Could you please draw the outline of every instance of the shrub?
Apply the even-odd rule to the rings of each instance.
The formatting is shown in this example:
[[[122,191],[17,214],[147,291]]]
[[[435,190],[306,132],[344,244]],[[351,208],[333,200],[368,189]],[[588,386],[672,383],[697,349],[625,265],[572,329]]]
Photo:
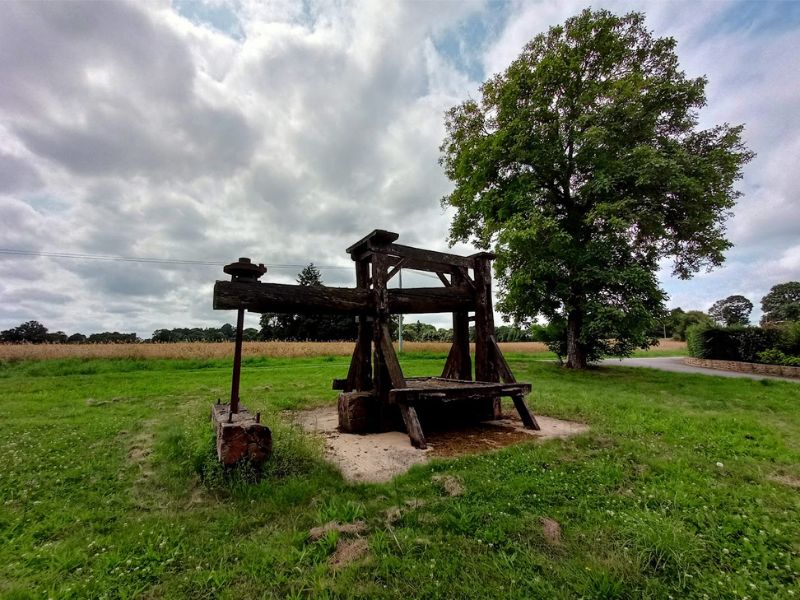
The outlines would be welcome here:
[[[688,328],[687,333],[687,345],[690,355],[698,358],[755,362],[758,358],[758,354],[776,347],[781,341],[783,333],[779,330],[772,328],[744,327],[735,327],[727,328],[703,325],[698,325]]]
[[[780,328],[782,332],[781,338],[776,347],[777,348],[786,354],[796,356],[800,355],[800,322],[793,322],[787,324]]]
[[[687,345],[690,355],[699,358],[723,360],[740,360],[736,340],[732,330],[702,324],[693,326],[687,329]]]
[[[759,353],[776,347],[780,342],[783,336],[783,332],[779,329],[771,328],[748,327],[742,329],[734,335],[738,350],[739,356],[738,360],[746,362],[756,362]]]
[[[789,356],[780,350],[775,348],[772,348],[758,353],[757,360],[759,363],[768,364],[788,366],[800,366],[800,356]]]

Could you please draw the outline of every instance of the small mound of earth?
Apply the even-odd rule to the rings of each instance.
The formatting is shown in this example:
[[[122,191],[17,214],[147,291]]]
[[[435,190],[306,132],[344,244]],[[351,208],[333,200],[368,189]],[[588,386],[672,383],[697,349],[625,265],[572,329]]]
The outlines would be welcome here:
[[[329,559],[329,565],[335,569],[343,567],[366,556],[369,550],[368,540],[364,538],[357,538],[352,540],[339,540],[333,553]]]
[[[361,521],[350,523],[340,524],[334,521],[331,521],[321,526],[315,527],[310,530],[308,536],[311,541],[317,541],[326,535],[329,531],[336,531],[341,534],[346,535],[359,535],[367,531],[366,524]]]
[[[346,434],[338,431],[338,412],[336,406],[328,406],[316,409],[291,413],[292,417],[307,431],[324,437],[326,458],[340,469],[346,480],[356,482],[385,482],[408,471],[413,465],[427,462],[430,457],[451,457],[484,452],[535,439],[563,438],[586,432],[589,428],[584,424],[535,415],[542,430],[537,431],[525,429],[517,415],[498,420],[461,427],[453,430],[425,432],[428,449],[420,450],[412,446],[406,432],[391,432],[368,434]]]

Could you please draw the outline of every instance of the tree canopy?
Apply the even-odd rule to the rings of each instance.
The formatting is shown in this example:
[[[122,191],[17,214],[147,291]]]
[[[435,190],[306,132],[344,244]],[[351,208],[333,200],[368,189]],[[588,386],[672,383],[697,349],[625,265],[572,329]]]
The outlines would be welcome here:
[[[763,314],[762,319],[762,323],[771,323],[787,321],[800,321],[800,282],[794,281],[775,285],[771,289],[761,300]]]
[[[749,316],[753,309],[753,303],[742,295],[732,295],[713,304],[709,310],[709,315],[717,322],[726,326],[743,325],[749,324]]]
[[[442,202],[457,209],[450,230],[451,242],[471,240],[482,248],[494,248],[501,299],[500,309],[520,322],[542,315],[564,331],[568,367],[581,367],[603,354],[622,355],[655,342],[650,333],[665,314],[665,295],[655,277],[661,259],[671,258],[675,275],[686,279],[700,269],[720,265],[730,244],[724,234],[724,223],[739,194],[734,188],[742,167],[752,156],[741,140],[742,126],[719,125],[705,130],[697,129],[698,111],[705,103],[705,77],[689,78],[679,69],[674,38],[654,38],[639,12],[618,16],[604,10],[587,10],[531,40],[508,69],[483,83],[478,101],[470,99],[448,111],[441,161],[455,188]]]

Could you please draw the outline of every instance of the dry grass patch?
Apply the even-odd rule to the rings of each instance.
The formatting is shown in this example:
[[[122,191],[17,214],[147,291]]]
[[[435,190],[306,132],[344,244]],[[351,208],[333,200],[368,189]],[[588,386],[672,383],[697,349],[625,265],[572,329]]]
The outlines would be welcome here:
[[[91,358],[164,359],[233,359],[233,343],[181,342],[160,344],[38,344],[0,345],[0,360]],[[270,341],[266,342],[243,342],[243,354],[248,357],[257,356],[283,358],[326,356],[351,356],[355,343],[350,341],[332,342],[288,342]],[[408,352],[448,352],[451,344],[443,342],[404,342],[404,350]],[[534,342],[500,343],[503,352],[522,353],[538,353],[547,351],[545,344]]]

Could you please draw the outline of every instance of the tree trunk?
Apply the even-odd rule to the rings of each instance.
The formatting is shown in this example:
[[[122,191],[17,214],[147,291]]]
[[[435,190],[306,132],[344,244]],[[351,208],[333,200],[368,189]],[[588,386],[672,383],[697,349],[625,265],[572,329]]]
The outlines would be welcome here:
[[[580,333],[582,322],[582,314],[577,310],[573,310],[568,313],[567,330],[567,358],[566,367],[574,369],[583,369],[587,368],[587,359],[585,349],[580,341]]]

